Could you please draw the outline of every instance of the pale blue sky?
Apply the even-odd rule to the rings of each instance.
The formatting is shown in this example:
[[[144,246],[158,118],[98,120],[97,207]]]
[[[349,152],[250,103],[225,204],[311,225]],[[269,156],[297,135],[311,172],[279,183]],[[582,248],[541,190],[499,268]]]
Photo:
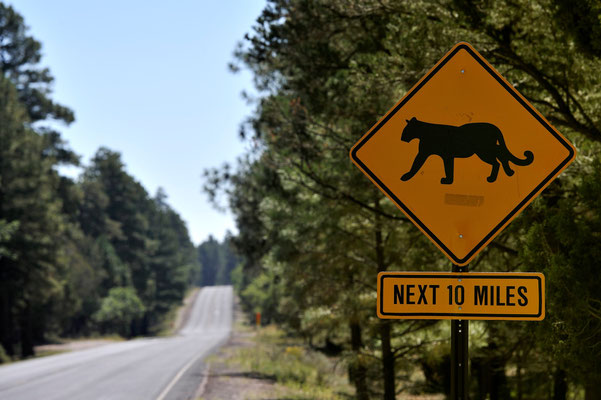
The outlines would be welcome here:
[[[252,110],[241,97],[242,90],[252,90],[251,77],[248,72],[233,74],[226,68],[236,44],[250,29],[265,4],[265,0],[179,0],[175,1],[135,0],[84,1],[78,0],[14,0],[8,2],[23,16],[31,34],[43,43],[43,65],[49,67],[55,78],[53,98],[75,110],[76,122],[60,131],[85,164],[101,145],[121,153],[127,171],[143,184],[152,196],[160,186],[166,190],[170,203],[187,223],[193,241],[197,244],[211,235],[222,238],[227,230],[236,232],[232,216],[215,211],[201,191],[203,169],[234,161],[244,150],[245,144],[238,139],[238,126]]]

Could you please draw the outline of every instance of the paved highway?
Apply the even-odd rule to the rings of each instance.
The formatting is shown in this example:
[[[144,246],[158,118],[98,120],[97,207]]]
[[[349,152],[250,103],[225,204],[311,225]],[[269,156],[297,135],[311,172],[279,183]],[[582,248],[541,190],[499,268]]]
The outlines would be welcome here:
[[[186,324],[177,336],[166,338],[146,338],[111,344],[91,349],[24,361],[0,367],[0,399],[5,400],[81,400],[175,400],[192,399],[202,379],[203,358],[228,338],[232,323],[233,294],[230,286],[202,288],[197,297]]]

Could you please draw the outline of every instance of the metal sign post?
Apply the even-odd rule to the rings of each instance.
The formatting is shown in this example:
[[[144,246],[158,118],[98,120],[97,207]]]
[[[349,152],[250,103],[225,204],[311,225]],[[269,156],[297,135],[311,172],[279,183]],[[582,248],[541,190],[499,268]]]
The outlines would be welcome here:
[[[450,391],[452,400],[468,400],[469,357],[469,320],[451,320],[451,386]],[[453,263],[452,272],[468,272],[468,266],[461,267]]]

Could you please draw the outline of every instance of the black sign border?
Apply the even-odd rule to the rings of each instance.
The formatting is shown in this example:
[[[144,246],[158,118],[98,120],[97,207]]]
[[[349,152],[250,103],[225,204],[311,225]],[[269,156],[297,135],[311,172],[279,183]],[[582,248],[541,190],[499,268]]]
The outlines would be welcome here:
[[[351,157],[372,179],[412,220],[416,224],[457,264],[464,264],[484,247],[485,243],[497,234],[505,224],[518,214],[521,209],[533,199],[536,193],[547,185],[559,171],[567,165],[576,155],[571,145],[550,126],[525,100],[521,98],[517,91],[503,80],[500,75],[489,66],[480,55],[473,51],[469,45],[462,43],[454,48],[422,81],[408,93],[396,107],[351,150]],[[465,50],[504,88],[542,125],[568,150],[569,155],[538,185],[469,252],[465,257],[459,258],[414,214],[410,210],[358,157],[357,153],[392,117],[460,50]]]
[[[518,274],[505,275],[499,274],[482,275],[478,274],[470,275],[469,273],[463,274],[442,273],[438,274],[400,274],[398,273],[390,274],[383,273],[379,275],[380,282],[380,293],[378,307],[379,314],[383,316],[401,316],[405,317],[430,316],[443,316],[466,317],[499,318],[517,319],[526,318],[540,318],[542,314],[544,306],[542,296],[543,290],[541,277],[536,275],[527,275],[521,276]],[[538,287],[539,307],[538,314],[499,314],[467,313],[387,313],[383,311],[384,307],[384,278],[426,278],[461,279],[534,279],[538,281]]]

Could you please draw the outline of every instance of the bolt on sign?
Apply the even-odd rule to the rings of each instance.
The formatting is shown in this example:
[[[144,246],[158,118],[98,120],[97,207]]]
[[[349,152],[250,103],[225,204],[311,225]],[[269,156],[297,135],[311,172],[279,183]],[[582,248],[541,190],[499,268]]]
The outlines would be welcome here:
[[[432,272],[380,272],[378,276],[378,286],[377,313],[379,318],[386,319],[446,319],[477,320],[542,320],[545,316],[545,303],[544,276],[540,273],[454,273]]]
[[[574,160],[576,152],[573,146],[469,44],[459,42],[374,126],[351,149],[350,155],[354,164],[405,213],[408,218],[456,265],[466,265],[562,171]]]

